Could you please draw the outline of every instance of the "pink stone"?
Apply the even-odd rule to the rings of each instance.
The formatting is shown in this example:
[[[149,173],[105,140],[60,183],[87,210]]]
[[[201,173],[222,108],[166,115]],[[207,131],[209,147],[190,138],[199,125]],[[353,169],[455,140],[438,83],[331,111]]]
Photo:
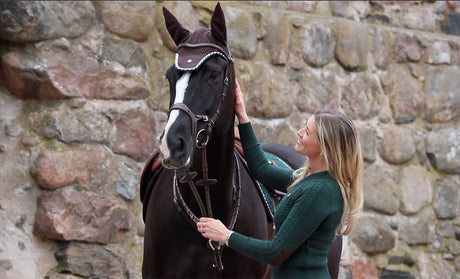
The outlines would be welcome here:
[[[78,184],[85,188],[96,188],[101,185],[105,181],[107,174],[107,156],[102,148],[96,148],[95,150],[87,151],[78,150],[58,151],[54,151],[46,150],[41,153],[37,159],[32,174],[38,183],[42,188],[53,190],[67,185]]]
[[[125,154],[138,161],[146,160],[154,149],[154,145],[156,141],[155,136],[155,130],[156,128],[154,116],[150,111],[142,110],[135,110],[133,109],[120,116],[120,118],[115,122],[116,128],[116,135],[114,139],[111,143],[111,147],[114,152],[117,153]]]
[[[48,72],[41,67],[37,66],[32,67],[27,64],[26,58],[21,57],[15,53],[7,53],[0,58],[0,82],[2,82],[9,91],[12,94],[22,99],[54,99],[65,98],[66,96],[53,82]]]
[[[132,227],[132,221],[133,217],[126,207],[116,200],[87,191],[78,191],[70,187],[66,187],[55,191],[47,191],[38,198],[38,207],[35,218],[34,227],[34,235],[54,240],[67,241],[82,241],[108,244],[106,243],[120,242],[124,232]]]
[[[351,273],[352,279],[378,279],[377,270],[375,266],[365,258],[359,258],[361,259],[352,262],[349,266]]]

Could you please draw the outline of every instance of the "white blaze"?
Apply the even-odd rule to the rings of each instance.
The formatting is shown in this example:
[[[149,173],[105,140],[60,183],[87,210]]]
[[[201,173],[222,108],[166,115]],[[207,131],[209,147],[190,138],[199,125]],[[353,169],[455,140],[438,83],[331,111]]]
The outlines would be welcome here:
[[[169,116],[168,121],[165,127],[164,134],[161,143],[160,150],[163,155],[165,159],[170,157],[170,152],[167,145],[166,140],[169,130],[172,125],[176,120],[179,114],[179,110],[176,109],[171,111]],[[175,97],[174,104],[183,103],[186,89],[188,85],[191,73],[186,71],[182,76],[176,83],[176,93]],[[189,158],[187,161],[191,159]]]

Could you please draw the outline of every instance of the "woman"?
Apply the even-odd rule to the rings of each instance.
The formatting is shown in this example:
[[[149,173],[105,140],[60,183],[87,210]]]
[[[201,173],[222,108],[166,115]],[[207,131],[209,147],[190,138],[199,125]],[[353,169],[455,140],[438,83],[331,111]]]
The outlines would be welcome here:
[[[362,208],[362,159],[357,131],[353,122],[349,116],[333,110],[318,110],[308,120],[306,126],[297,132],[299,138],[294,149],[307,157],[305,167],[295,171],[274,166],[267,161],[257,139],[245,109],[243,94],[236,80],[235,99],[235,109],[239,122],[238,126],[246,158],[252,175],[264,185],[280,188],[287,188],[287,194],[281,201],[277,208],[274,219],[276,228],[274,240],[259,240],[229,230],[218,220],[210,218],[201,218],[197,225],[197,229],[204,237],[217,241],[225,242],[231,248],[249,257],[272,265],[272,278],[330,278],[327,266],[327,253],[336,233],[349,234],[354,226],[355,220]]]

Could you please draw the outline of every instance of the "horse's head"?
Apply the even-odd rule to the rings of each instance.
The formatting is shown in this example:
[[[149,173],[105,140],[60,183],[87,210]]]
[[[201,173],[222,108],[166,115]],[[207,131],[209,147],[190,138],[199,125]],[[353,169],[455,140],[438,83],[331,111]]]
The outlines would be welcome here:
[[[230,130],[233,131],[234,115],[234,73],[233,60],[227,43],[226,26],[223,11],[218,3],[211,19],[211,29],[201,28],[192,33],[183,27],[178,21],[167,9],[163,8],[166,26],[178,49],[175,58],[175,64],[168,69],[166,76],[170,85],[170,109],[168,119],[161,139],[160,148],[164,166],[173,169],[187,168],[192,163],[195,147],[207,142],[212,134],[223,134]]]

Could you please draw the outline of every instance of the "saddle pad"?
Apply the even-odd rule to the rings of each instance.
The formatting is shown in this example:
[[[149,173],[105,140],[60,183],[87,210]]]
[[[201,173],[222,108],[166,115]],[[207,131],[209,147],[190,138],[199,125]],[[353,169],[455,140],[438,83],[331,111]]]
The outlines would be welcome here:
[[[284,197],[285,193],[269,188],[265,186],[261,183],[259,183],[270,208],[270,210],[274,216],[274,214],[276,206],[281,200]],[[282,160],[278,157],[266,151],[264,152],[266,157],[270,163],[276,166],[290,169],[293,169],[289,166]]]

